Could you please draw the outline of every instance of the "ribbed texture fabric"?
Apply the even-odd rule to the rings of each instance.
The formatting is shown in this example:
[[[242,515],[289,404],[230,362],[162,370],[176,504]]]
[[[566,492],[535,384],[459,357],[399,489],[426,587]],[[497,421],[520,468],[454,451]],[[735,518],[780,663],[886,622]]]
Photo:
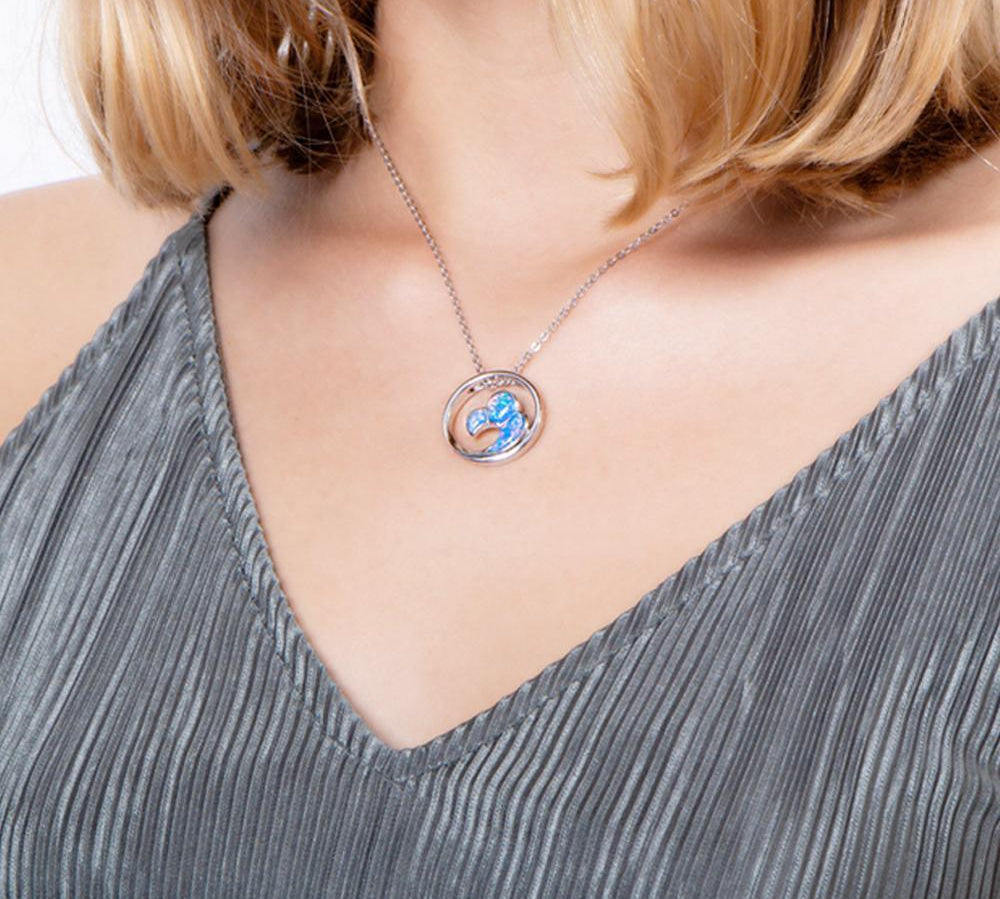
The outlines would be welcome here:
[[[167,239],[132,291],[0,447],[0,884],[12,897],[604,897],[907,897],[1000,897],[1000,390],[998,297],[956,330],[897,388],[790,481],[613,621],[484,712],[419,747],[395,751],[365,728],[306,641],[279,586],[238,448],[219,356],[209,279],[205,222],[224,194],[219,191]]]

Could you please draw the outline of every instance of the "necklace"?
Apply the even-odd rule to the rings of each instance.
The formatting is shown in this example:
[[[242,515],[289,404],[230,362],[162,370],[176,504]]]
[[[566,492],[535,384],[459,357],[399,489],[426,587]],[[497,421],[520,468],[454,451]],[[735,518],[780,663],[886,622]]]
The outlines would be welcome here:
[[[463,458],[476,463],[501,463],[523,454],[536,440],[543,422],[543,407],[540,395],[534,384],[521,374],[525,365],[541,348],[594,282],[612,266],[653,236],[678,215],[688,203],[683,202],[671,210],[604,262],[591,274],[511,369],[486,369],[476,348],[446,265],[439,250],[372,121],[363,111],[363,120],[392,178],[435,257],[477,372],[463,382],[452,392],[445,405],[441,423],[444,437],[455,452]],[[471,448],[463,444],[466,435],[474,438],[484,432],[496,430],[498,434],[491,444],[481,449]],[[484,389],[494,390],[485,402],[465,411],[469,401]]]

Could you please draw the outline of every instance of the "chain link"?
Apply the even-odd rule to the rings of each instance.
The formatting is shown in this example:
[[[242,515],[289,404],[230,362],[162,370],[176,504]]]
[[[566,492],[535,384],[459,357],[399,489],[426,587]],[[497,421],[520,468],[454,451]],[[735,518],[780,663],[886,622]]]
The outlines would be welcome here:
[[[423,220],[378,132],[368,116],[362,113],[365,124],[395,184],[434,255],[443,278],[467,346],[478,374],[482,374],[485,369],[473,339],[449,272],[437,244]],[[689,203],[683,202],[668,212],[601,264],[583,283],[550,323],[522,355],[512,370],[519,374],[530,359],[540,351],[545,343],[575,307],[586,292],[607,270],[656,234],[667,224],[678,216]]]

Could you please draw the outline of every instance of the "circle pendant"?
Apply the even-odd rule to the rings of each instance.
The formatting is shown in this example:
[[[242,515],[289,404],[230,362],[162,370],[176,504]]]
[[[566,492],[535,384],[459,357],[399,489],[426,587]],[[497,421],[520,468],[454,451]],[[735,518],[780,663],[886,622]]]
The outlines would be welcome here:
[[[442,423],[444,436],[456,453],[470,461],[482,463],[498,463],[510,460],[526,451],[536,438],[542,425],[543,415],[540,395],[532,383],[521,375],[512,371],[499,369],[481,372],[463,382],[454,390],[444,408]],[[468,438],[475,438],[487,432],[495,438],[483,448],[473,448],[466,445]],[[469,400],[487,389],[493,390],[485,399],[465,412]]]

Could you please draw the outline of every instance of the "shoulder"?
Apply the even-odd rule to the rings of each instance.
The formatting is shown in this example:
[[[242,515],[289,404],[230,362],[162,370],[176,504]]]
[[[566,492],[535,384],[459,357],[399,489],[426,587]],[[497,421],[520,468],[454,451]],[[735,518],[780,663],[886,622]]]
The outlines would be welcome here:
[[[147,262],[155,255],[165,238],[184,223],[190,213],[182,210],[155,210],[134,206],[100,176],[87,176],[0,195],[0,374],[0,442],[20,422],[31,407],[139,280]]]

